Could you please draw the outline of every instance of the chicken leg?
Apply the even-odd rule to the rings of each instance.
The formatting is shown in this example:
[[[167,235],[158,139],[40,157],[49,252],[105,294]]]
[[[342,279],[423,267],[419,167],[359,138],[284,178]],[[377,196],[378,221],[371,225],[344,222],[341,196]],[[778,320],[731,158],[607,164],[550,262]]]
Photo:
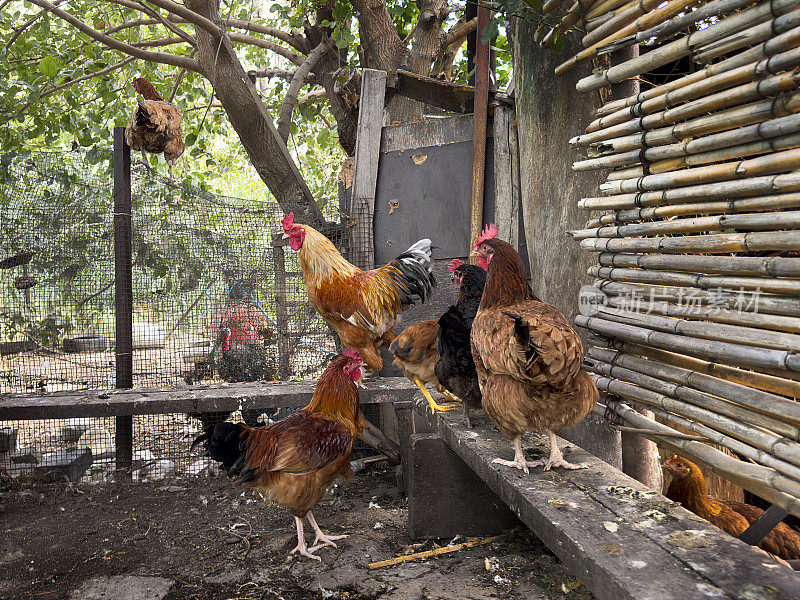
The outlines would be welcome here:
[[[441,405],[435,402],[422,381],[418,379],[414,379],[414,383],[418,386],[427,400],[431,410],[434,414],[438,411],[442,412],[451,410],[457,407],[450,405]]]
[[[522,437],[518,436],[513,441],[515,449],[515,455],[514,460],[511,461],[498,458],[494,459],[492,463],[516,468],[522,470],[525,474],[529,474],[529,468],[532,467],[538,466],[543,463],[540,461],[526,461],[522,447]]]
[[[534,466],[544,465],[545,471],[558,467],[569,469],[581,469],[588,468],[588,465],[584,463],[570,463],[565,460],[561,451],[557,445],[555,432],[547,431],[550,442],[550,455],[548,459],[541,459],[527,465]]]
[[[297,531],[298,544],[294,549],[290,551],[290,554],[297,552],[301,555],[316,560],[321,561],[321,557],[314,555],[313,552],[316,548],[316,547],[309,549],[306,545],[304,538],[304,534],[302,520],[295,515],[295,519]]]
[[[305,515],[316,534],[314,545],[309,551],[312,552],[323,546],[330,546],[337,547],[333,540],[339,540],[348,537],[347,535],[325,535],[319,527],[311,511],[310,511]]]

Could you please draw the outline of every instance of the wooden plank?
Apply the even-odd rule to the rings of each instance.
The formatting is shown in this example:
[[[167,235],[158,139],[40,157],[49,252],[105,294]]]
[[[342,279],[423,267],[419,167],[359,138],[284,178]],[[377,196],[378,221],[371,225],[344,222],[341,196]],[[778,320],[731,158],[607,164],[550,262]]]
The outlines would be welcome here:
[[[261,382],[206,385],[183,390],[167,389],[142,389],[91,391],[57,393],[41,396],[29,396],[22,394],[8,394],[0,396],[0,421],[8,420],[120,416],[140,414],[164,414],[184,412],[206,412],[255,408],[301,407],[306,405],[313,394],[317,381]],[[418,388],[404,377],[391,378],[374,378],[366,381],[359,394],[361,404],[378,404],[411,399]]]
[[[495,457],[510,458],[513,452],[510,442],[495,430],[485,426],[469,430],[462,426],[460,414],[438,413],[437,421],[438,432],[456,454],[513,509],[520,518],[589,588],[597,598],[680,600],[716,598],[795,598],[800,592],[800,576],[718,529],[591,455],[561,439],[559,443],[568,460],[585,462],[590,466],[587,470],[544,472],[539,468],[526,475],[516,470],[491,464]],[[534,455],[530,445],[542,454],[548,452],[546,437],[530,435],[524,445],[531,459]]]
[[[130,150],[125,141],[125,127],[114,127],[114,245],[115,267],[115,347],[116,388],[129,388],[133,386],[132,320],[133,297],[132,282],[132,217],[130,155]]]
[[[276,310],[278,345],[278,364],[277,379],[283,381],[288,380],[290,373],[290,360],[291,342],[289,328],[290,322],[286,298],[288,297],[286,281],[284,242],[276,237],[273,241],[273,246],[272,250],[275,273],[274,299]]]
[[[449,111],[457,113],[472,113],[474,109],[474,87],[465,85],[457,84],[443,80],[436,79],[397,69],[397,80],[393,87],[394,92],[417,101]]]
[[[381,153],[417,149],[422,147],[437,146],[461,142],[470,142],[473,138],[473,114],[451,116],[440,118],[431,118],[416,122],[385,126],[383,130],[381,142]]]
[[[494,117],[494,190],[495,202],[494,221],[499,227],[498,237],[510,243],[515,249],[519,249],[519,209],[520,205],[519,182],[519,163],[515,123],[516,119],[516,113],[514,109],[499,105],[495,110]]]
[[[372,269],[375,265],[374,246],[372,229],[380,152],[380,142],[383,123],[383,114],[387,72],[370,69],[364,69],[362,76],[361,94],[359,105],[359,116],[356,142],[354,176],[350,216],[355,220],[355,225],[351,233],[351,261],[357,266],[363,269]]]

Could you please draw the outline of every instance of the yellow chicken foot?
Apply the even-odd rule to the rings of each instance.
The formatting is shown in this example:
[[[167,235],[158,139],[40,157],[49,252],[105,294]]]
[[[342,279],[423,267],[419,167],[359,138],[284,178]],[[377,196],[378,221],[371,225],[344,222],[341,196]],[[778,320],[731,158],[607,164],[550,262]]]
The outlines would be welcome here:
[[[438,411],[442,412],[452,410],[457,407],[450,405],[441,405],[435,402],[423,383],[419,379],[415,379],[414,382],[420,389],[427,400],[431,410],[434,414]]]
[[[314,530],[316,535],[314,546],[308,550],[312,552],[324,546],[330,546],[337,547],[333,540],[339,540],[348,537],[347,535],[325,535],[320,529],[311,511],[309,511],[306,517]]]
[[[448,401],[453,402],[457,402],[461,403],[463,401],[462,400],[447,390],[445,390],[441,393],[446,397]]]
[[[296,552],[303,556],[319,561],[321,561],[321,557],[312,554],[315,548],[308,549],[304,540],[304,534],[302,520],[295,516],[297,532],[298,544],[294,549],[290,551],[290,555]]]
[[[493,463],[515,468],[522,470],[525,474],[529,474],[529,468],[541,465],[544,461],[527,461],[525,458],[521,443],[522,437],[520,436],[514,439],[515,455],[514,460],[511,461],[497,458],[492,461]]]

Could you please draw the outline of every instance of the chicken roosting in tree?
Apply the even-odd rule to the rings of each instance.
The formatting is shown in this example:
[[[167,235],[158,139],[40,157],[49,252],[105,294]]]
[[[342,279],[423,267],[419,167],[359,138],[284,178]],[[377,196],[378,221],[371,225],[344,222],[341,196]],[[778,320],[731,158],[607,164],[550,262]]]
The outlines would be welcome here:
[[[169,170],[169,178],[173,177],[173,166],[185,149],[181,126],[182,122],[182,113],[178,108],[163,99],[152,84],[146,79],[141,77],[134,80],[133,87],[135,91],[143,96],[144,100],[137,98],[137,103],[125,132],[126,142],[131,149],[142,152],[143,163],[147,165],[146,152],[157,154],[163,153]]]
[[[299,260],[309,301],[338,334],[344,346],[358,351],[370,371],[378,372],[384,364],[380,355],[380,346],[388,347],[396,337],[393,329],[398,315],[418,299],[425,301],[435,285],[431,255],[431,241],[427,239],[420,240],[383,267],[366,271],[359,269],[344,259],[330,240],[310,226],[292,222],[294,217],[292,213],[283,218],[281,223],[291,248],[299,253]]]
[[[361,375],[362,362],[357,352],[347,349],[344,354],[333,359],[320,378],[310,403],[304,408],[273,424],[254,428],[241,424],[224,422],[197,438],[191,448],[203,443],[212,460],[219,461],[230,477],[235,477],[234,486],[246,482],[269,500],[290,509],[295,517],[298,542],[292,552],[321,561],[313,552],[325,545],[337,546],[334,541],[346,536],[327,536],[320,530],[311,511],[321,499],[328,486],[339,476],[347,479],[352,475],[350,456],[359,428],[360,414],[357,382]],[[304,541],[303,518],[307,519],[317,535],[310,549]]]
[[[580,338],[559,310],[536,297],[527,281],[522,261],[511,245],[491,236],[478,242],[472,254],[489,261],[487,279],[478,312],[472,325],[471,344],[481,389],[483,409],[501,432],[514,443],[515,456],[513,461],[494,459],[496,463],[518,468],[528,473],[529,467],[544,465],[545,470],[555,467],[582,468],[586,465],[567,463],[557,445],[555,432],[575,425],[583,419],[598,399],[598,391],[586,372],[582,370],[583,350]],[[530,462],[525,459],[522,447],[522,436],[527,431],[547,432],[550,440],[550,455],[548,459]]]

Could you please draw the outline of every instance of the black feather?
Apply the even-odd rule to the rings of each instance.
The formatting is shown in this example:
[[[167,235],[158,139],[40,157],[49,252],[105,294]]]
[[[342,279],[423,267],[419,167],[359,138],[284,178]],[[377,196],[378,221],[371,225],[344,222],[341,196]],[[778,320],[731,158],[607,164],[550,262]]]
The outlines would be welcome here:
[[[222,422],[198,436],[192,444],[192,448],[203,442],[207,455],[214,460],[221,463],[226,472],[230,472],[234,466],[241,463],[240,459],[243,455],[240,443],[240,437],[244,427],[238,423]]]

